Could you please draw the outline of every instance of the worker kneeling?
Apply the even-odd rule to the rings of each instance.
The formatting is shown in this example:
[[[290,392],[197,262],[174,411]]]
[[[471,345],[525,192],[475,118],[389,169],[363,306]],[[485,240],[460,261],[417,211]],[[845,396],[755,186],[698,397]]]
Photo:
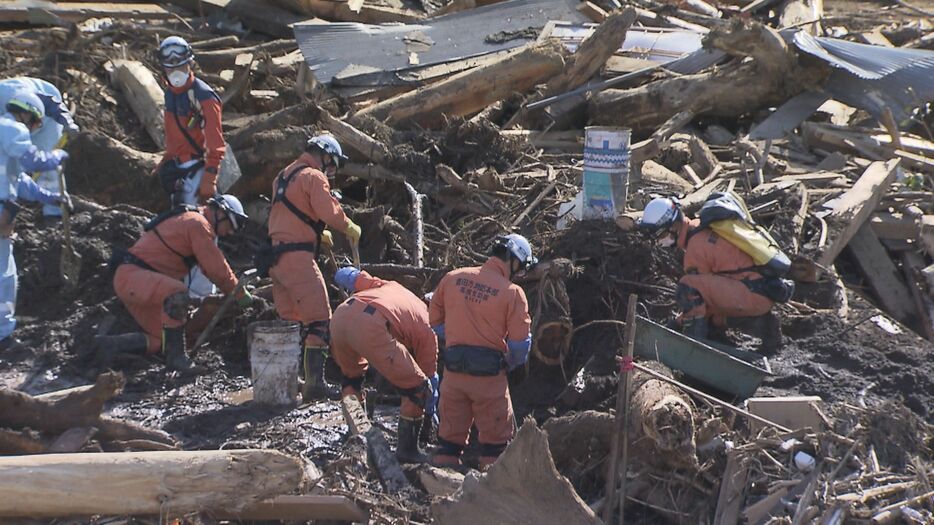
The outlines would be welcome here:
[[[363,402],[362,385],[369,363],[402,393],[396,455],[399,461],[409,463],[424,462],[428,459],[418,448],[418,440],[424,415],[430,418],[433,414],[438,394],[437,356],[438,352],[437,339],[428,322],[428,309],[422,300],[397,282],[380,280],[354,267],[346,267],[336,271],[335,282],[352,296],[335,309],[330,325],[330,346],[332,355],[343,373],[342,395],[355,395]]]
[[[435,466],[461,466],[460,457],[467,444],[471,426],[476,423],[481,456],[479,465],[484,469],[496,461],[514,435],[514,419],[506,372],[527,362],[531,345],[530,320],[525,292],[511,280],[532,268],[536,262],[529,243],[523,236],[512,234],[497,238],[488,260],[482,266],[457,269],[445,275],[432,295],[429,318],[432,328],[446,343],[443,359],[445,369],[440,394],[439,449],[431,461]]]
[[[653,235],[658,245],[668,247],[676,245],[684,251],[683,265],[685,274],[678,283],[675,300],[682,311],[675,323],[687,335],[696,339],[707,339],[710,326],[736,328],[760,338],[762,342],[760,349],[763,353],[775,353],[781,344],[780,321],[772,309],[775,303],[788,301],[794,289],[793,282],[778,277],[790,268],[790,262],[767,233],[753,223],[741,199],[733,193],[714,193],[705,204],[698,219],[688,219],[675,199],[656,198],[647,205],[639,225],[642,230]]]
[[[145,226],[143,236],[128,250],[115,250],[111,260],[116,294],[145,332],[95,337],[95,344],[99,360],[107,364],[119,353],[143,355],[163,352],[168,369],[189,373],[201,371],[191,363],[186,354],[184,326],[187,320],[190,301],[187,287],[182,280],[197,264],[219,289],[228,295],[237,289],[237,279],[215,241],[217,237],[229,236],[244,226],[247,217],[239,200],[231,195],[219,195],[209,199],[205,207],[181,205],[155,217]],[[242,306],[249,304],[253,298],[242,288],[237,302]]]

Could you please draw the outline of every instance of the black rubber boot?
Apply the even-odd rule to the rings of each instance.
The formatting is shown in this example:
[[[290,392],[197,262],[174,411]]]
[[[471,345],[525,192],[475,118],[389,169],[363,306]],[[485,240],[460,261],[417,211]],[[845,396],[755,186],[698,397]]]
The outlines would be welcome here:
[[[109,366],[118,355],[121,354],[144,356],[148,346],[148,341],[145,334],[137,332],[108,336],[94,336],[94,343],[95,359],[98,366],[103,367]]]
[[[727,319],[727,326],[752,336],[760,338],[762,342],[759,348],[760,353],[767,355],[774,355],[780,349],[782,342],[782,338],[780,321],[776,313],[770,311],[769,313],[760,316],[752,317],[732,317]]]
[[[164,327],[162,336],[163,352],[166,362],[166,367],[170,370],[178,371],[183,374],[201,374],[207,371],[203,367],[193,364],[186,354],[186,346],[184,326],[174,328]]]
[[[332,385],[325,380],[324,373],[324,369],[326,358],[327,347],[313,347],[305,346],[304,351],[303,363],[304,371],[304,383],[302,387],[302,396],[303,402],[309,402],[317,400],[339,400],[341,396],[340,389],[337,385]]]
[[[398,426],[396,457],[400,463],[425,463],[429,461],[429,457],[418,447],[418,439],[422,425],[422,419],[410,419],[400,416]]]

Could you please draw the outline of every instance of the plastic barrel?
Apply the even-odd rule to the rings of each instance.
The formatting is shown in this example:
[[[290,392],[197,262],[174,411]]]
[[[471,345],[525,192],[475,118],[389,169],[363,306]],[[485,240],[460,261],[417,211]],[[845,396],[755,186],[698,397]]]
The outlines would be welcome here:
[[[583,202],[582,219],[615,219],[618,212],[623,212],[628,194],[630,146],[631,129],[626,128],[591,126],[585,128],[583,186]]]
[[[282,321],[258,321],[250,324],[248,328],[248,345],[251,364],[254,402],[259,404],[274,405],[295,405],[298,392],[298,371],[301,354],[300,327],[298,323]]]

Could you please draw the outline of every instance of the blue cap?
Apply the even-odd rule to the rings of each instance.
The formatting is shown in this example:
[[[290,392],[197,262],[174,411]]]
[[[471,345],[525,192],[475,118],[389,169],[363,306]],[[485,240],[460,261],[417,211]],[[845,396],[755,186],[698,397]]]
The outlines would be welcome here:
[[[360,270],[352,266],[348,266],[340,269],[335,273],[334,280],[336,284],[350,294],[355,293],[355,284],[357,279],[360,274]]]

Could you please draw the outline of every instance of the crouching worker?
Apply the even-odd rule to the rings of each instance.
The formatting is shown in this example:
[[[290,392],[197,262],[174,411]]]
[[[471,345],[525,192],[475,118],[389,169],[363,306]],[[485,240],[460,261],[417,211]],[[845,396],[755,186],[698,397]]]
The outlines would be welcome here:
[[[424,417],[430,419],[433,414],[438,394],[437,356],[438,352],[437,338],[428,323],[428,309],[422,300],[397,282],[380,280],[354,267],[345,267],[337,271],[334,282],[353,295],[335,309],[330,326],[330,352],[342,371],[342,395],[355,395],[363,402],[362,382],[370,364],[402,393],[396,455],[401,463],[418,463],[427,461],[425,454],[418,449],[418,440]]]
[[[232,234],[244,226],[247,217],[239,200],[231,195],[219,195],[210,199],[205,207],[181,205],[157,216],[145,226],[143,236],[128,250],[116,250],[110,263],[115,270],[114,287],[117,295],[145,333],[131,333],[113,336],[98,336],[95,341],[99,362],[108,363],[119,353],[142,355],[163,352],[168,369],[188,373],[196,373],[204,371],[193,365],[186,354],[184,329],[190,304],[188,289],[182,280],[198,264],[208,278],[227,295],[235,290],[238,281],[214,240]],[[253,298],[245,289],[237,299],[241,306],[249,305]]]
[[[736,328],[762,339],[761,352],[776,353],[781,343],[780,321],[773,311],[774,303],[787,301],[794,289],[793,282],[777,277],[790,267],[790,261],[776,248],[773,240],[752,223],[742,201],[732,194],[716,193],[702,207],[699,219],[688,219],[677,202],[667,198],[656,198],[647,204],[639,228],[655,237],[657,245],[667,247],[676,245],[684,251],[683,265],[685,274],[678,283],[675,300],[682,311],[674,323],[685,335],[697,339],[707,339],[710,326]],[[741,246],[754,254],[763,253],[766,263],[758,264]],[[749,245],[750,238],[764,249]]]
[[[506,373],[527,361],[531,345],[530,322],[527,299],[522,288],[512,282],[514,278],[532,268],[536,262],[529,243],[523,236],[513,234],[498,238],[492,249],[491,256],[482,266],[457,269],[446,274],[435,290],[430,305],[430,323],[435,332],[446,341],[443,359],[445,371],[440,394],[439,450],[432,459],[432,465],[444,467],[461,466],[461,455],[467,444],[471,426],[476,423],[480,447],[480,467],[485,468],[495,462],[514,435],[514,419]]]

